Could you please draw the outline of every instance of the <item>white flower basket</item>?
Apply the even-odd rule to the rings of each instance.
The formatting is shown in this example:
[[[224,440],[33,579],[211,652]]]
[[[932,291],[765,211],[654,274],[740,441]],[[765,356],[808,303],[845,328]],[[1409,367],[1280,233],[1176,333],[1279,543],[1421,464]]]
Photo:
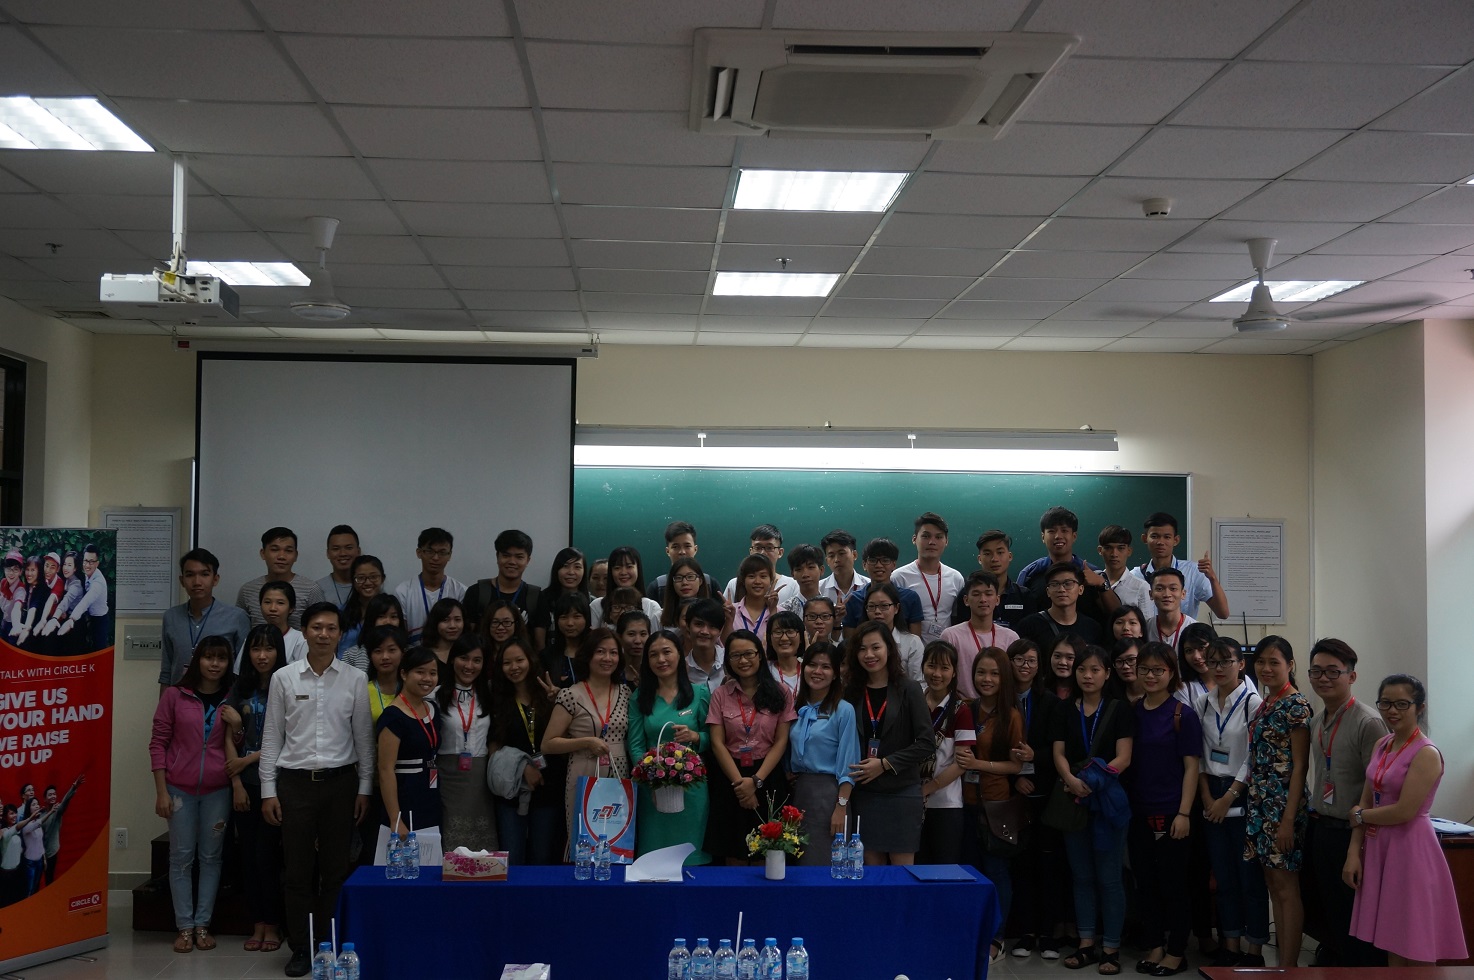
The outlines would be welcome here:
[[[770,880],[784,880],[786,875],[786,852],[776,849],[771,849],[765,852],[765,877]]]
[[[662,813],[679,813],[684,811],[685,786],[676,785],[653,788],[652,793],[656,810]]]

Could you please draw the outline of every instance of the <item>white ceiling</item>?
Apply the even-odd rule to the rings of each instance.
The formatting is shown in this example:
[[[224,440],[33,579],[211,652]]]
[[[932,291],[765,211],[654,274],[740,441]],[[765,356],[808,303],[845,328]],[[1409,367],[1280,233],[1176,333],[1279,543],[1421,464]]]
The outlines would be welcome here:
[[[314,328],[285,310],[296,290],[241,288],[247,328],[192,328],[197,336],[454,340],[598,335],[607,343],[962,349],[1297,353],[1322,350],[1408,318],[1474,315],[1474,137],[1474,5],[1464,0],[1120,0],[731,0],[534,2],[530,0],[0,0],[0,94],[95,95],[162,152],[149,154],[0,150],[0,294],[41,311],[96,309],[100,274],[147,271],[169,252],[170,152],[191,155],[190,256],[201,259],[314,261],[302,219],[323,213],[343,220],[330,260],[341,299],[359,309],[338,327]],[[1084,40],[1001,140],[986,143],[740,139],[695,135],[685,125],[694,27],[1071,32]],[[880,215],[729,211],[739,167],[913,171],[892,212]],[[1245,238],[1279,238],[1274,278],[1366,278],[1369,284],[1299,311],[1322,317],[1272,336],[1235,337],[1229,322],[1240,309],[1203,301],[1250,277]],[[829,299],[712,297],[716,270],[775,271],[782,257],[790,270],[842,273]],[[77,321],[95,331],[159,334],[169,329],[141,321]],[[1170,218],[1143,219],[1142,198],[1175,198]]]

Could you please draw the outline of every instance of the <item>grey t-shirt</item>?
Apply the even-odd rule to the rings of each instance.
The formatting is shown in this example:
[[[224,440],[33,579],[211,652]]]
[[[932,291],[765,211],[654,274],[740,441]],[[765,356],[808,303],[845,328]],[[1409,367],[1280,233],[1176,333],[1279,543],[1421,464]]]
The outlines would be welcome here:
[[[336,582],[330,574],[318,579],[315,583],[325,601],[333,601],[341,611],[353,594],[353,587],[351,582],[346,584]]]
[[[323,601],[323,593],[317,582],[297,574],[290,582],[294,589],[296,602],[289,617],[289,626],[300,630],[302,612],[313,603]],[[252,579],[241,586],[235,605],[246,613],[252,626],[266,624],[260,609],[260,597],[261,589],[269,580],[267,576],[263,575]]]
[[[1365,775],[1377,742],[1388,731],[1375,706],[1355,698],[1344,709],[1328,716],[1323,708],[1312,720],[1310,726],[1309,776],[1306,793],[1311,809],[1324,816],[1344,820],[1349,819],[1351,808],[1359,804],[1365,782]],[[1331,803],[1325,802],[1326,770],[1326,750],[1330,748],[1330,783],[1333,789]]]
[[[251,627],[250,620],[244,611],[217,598],[199,620],[190,617],[188,602],[166,609],[162,619],[162,639],[159,684],[169,686],[177,684],[182,677],[193,655],[194,648],[205,636],[219,636],[228,640],[233,651],[239,652]]]

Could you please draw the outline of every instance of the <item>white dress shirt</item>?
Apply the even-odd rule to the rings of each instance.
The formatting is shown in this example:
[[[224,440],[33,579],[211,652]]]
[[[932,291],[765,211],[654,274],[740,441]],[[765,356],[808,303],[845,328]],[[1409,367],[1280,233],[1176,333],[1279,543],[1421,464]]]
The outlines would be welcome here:
[[[918,563],[914,561],[894,570],[890,579],[894,585],[909,588],[916,592],[921,601],[923,616],[923,630],[921,639],[928,642],[940,639],[942,630],[951,625],[951,616],[956,598],[965,588],[965,579],[958,570],[940,564],[940,571],[935,575],[921,572]]]
[[[310,770],[331,769],[356,763],[359,795],[370,795],[375,761],[372,724],[367,689],[361,672],[334,658],[320,676],[314,672],[307,658],[274,672],[270,683],[259,768],[262,798],[276,798],[278,769]]]

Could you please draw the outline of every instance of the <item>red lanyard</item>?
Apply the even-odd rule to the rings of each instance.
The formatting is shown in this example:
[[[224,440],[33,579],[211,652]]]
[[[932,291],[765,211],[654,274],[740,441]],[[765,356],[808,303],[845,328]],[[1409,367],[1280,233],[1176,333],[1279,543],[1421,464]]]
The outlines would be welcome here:
[[[969,629],[974,640],[979,654],[983,651],[983,646],[980,636],[971,626],[969,621]],[[990,628],[990,636],[989,647],[996,646],[996,623]]]
[[[1402,747],[1395,753],[1388,754],[1395,736],[1390,734],[1387,746],[1379,760],[1373,775],[1373,788],[1375,793],[1381,794],[1385,777],[1391,766],[1402,753],[1416,740],[1421,737],[1420,727],[1415,729]]]
[[[1255,716],[1255,722],[1257,723],[1287,691],[1291,690],[1293,682],[1287,681],[1285,685],[1271,698],[1262,702]]]
[[[1329,744],[1327,742],[1324,724],[1320,734],[1319,743],[1326,761],[1327,771],[1326,779],[1330,779],[1329,770],[1331,763],[1333,746],[1341,724],[1349,710],[1355,705],[1355,699],[1353,695],[1342,709],[1338,715],[1334,726],[1331,730]]]
[[[1175,649],[1178,637],[1183,627],[1185,621],[1185,617],[1179,615],[1178,624],[1172,635],[1170,643],[1163,635],[1160,624],[1160,619],[1155,620],[1157,624],[1156,628],[1159,642],[1167,643]]]
[[[869,717],[872,734],[874,736],[878,734],[878,726],[880,721],[883,717],[889,704],[889,699],[884,703],[878,713],[874,712],[868,687],[865,692],[865,697],[867,712]]]
[[[938,576],[938,587],[934,594],[932,590],[926,575],[918,566],[917,571],[921,577],[934,611],[934,617],[939,615],[939,604],[943,589],[942,581],[943,577],[943,573],[939,571]]]
[[[474,690],[466,692],[471,694],[470,707],[469,713],[463,712],[461,706],[459,689],[457,689],[456,710],[461,722],[461,726],[463,730],[463,748],[468,741],[470,730],[474,721],[476,710],[476,701]]]
[[[432,754],[435,754],[439,744],[439,734],[436,728],[428,724],[426,719],[422,719],[411,707],[402,694],[398,697],[410,715],[420,726],[424,732]]]
[[[600,719],[601,725],[600,738],[604,738],[608,731],[615,692],[611,683],[605,709]],[[585,681],[583,686],[596,713],[600,710],[589,684]]]
[[[749,737],[751,734],[753,725],[755,722],[757,710],[754,702],[750,715],[747,711],[744,702],[744,696],[740,688],[735,692],[741,718],[744,725],[745,733]]]

